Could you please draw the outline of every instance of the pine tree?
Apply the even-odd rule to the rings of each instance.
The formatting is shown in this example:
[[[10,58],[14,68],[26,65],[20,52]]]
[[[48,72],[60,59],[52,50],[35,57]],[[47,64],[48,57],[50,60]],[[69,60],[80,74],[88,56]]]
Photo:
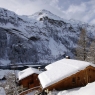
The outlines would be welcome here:
[[[80,35],[78,42],[78,46],[76,47],[75,56],[76,54],[76,59],[80,60],[84,60],[82,61],[86,60],[87,54],[87,42],[88,38],[87,40],[86,30],[84,29],[82,29]]]

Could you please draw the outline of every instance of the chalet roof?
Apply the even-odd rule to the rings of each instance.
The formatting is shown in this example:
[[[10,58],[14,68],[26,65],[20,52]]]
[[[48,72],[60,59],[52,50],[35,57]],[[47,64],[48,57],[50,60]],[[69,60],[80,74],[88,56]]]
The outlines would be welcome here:
[[[92,64],[88,62],[76,60],[70,59],[64,59],[60,60],[49,65],[45,67],[47,70],[48,71],[43,72],[40,74],[38,75],[40,76],[38,76],[43,88],[45,88],[61,80],[74,74],[78,72],[79,72],[79,71],[84,69],[90,65],[95,67],[95,65]]]
[[[18,76],[19,80],[21,80],[35,73],[38,74],[40,74],[42,72],[37,69],[30,67],[26,69],[19,72],[18,71]]]

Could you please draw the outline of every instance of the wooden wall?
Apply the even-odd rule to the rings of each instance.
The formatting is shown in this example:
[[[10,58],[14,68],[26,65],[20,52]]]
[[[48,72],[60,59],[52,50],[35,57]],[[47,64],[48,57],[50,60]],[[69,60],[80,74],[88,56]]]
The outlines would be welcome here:
[[[87,74],[88,74],[87,76],[88,80],[87,78],[88,82],[89,83],[95,81],[95,67],[90,66],[88,67],[87,68]]]
[[[22,86],[29,89],[30,88],[32,88],[38,86],[40,86],[40,83],[38,78],[38,74],[33,74],[19,81],[20,85],[24,85]]]
[[[74,88],[84,86],[88,83],[95,81],[95,68],[91,66],[90,66],[85,69],[80,71],[75,74],[71,75],[71,76],[64,79],[44,89],[54,90],[52,89],[61,90],[62,90]]]

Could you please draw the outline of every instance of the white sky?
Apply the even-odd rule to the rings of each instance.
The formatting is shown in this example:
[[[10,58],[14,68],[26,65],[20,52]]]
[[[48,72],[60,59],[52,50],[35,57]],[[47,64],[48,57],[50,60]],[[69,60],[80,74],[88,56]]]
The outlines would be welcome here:
[[[16,13],[20,15],[31,15],[36,12],[40,10],[44,9],[48,10],[57,15],[65,19],[72,19],[79,20],[81,21],[90,23],[95,24],[95,0],[0,0],[0,6],[1,8],[5,8],[15,12]]]

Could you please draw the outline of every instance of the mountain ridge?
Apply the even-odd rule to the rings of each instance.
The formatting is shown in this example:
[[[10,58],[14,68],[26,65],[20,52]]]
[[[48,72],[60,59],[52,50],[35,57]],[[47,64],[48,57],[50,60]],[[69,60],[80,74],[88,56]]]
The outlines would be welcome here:
[[[4,9],[0,8],[0,49],[1,47],[0,54],[0,60],[10,60],[7,62],[12,63],[20,64],[18,63],[27,64],[45,64],[50,63],[63,58],[67,55],[71,56],[71,58],[74,58],[74,51],[77,45],[77,42],[80,34],[81,28],[86,28],[87,32],[87,36],[91,39],[93,39],[95,35],[95,27],[84,23],[76,22],[76,23],[73,21],[68,21],[58,17],[59,16],[54,15],[50,12],[45,10],[38,12],[33,15],[29,16],[20,16],[16,14],[13,11],[11,14],[11,11],[7,11],[7,9]],[[39,15],[40,13],[40,17]]]

